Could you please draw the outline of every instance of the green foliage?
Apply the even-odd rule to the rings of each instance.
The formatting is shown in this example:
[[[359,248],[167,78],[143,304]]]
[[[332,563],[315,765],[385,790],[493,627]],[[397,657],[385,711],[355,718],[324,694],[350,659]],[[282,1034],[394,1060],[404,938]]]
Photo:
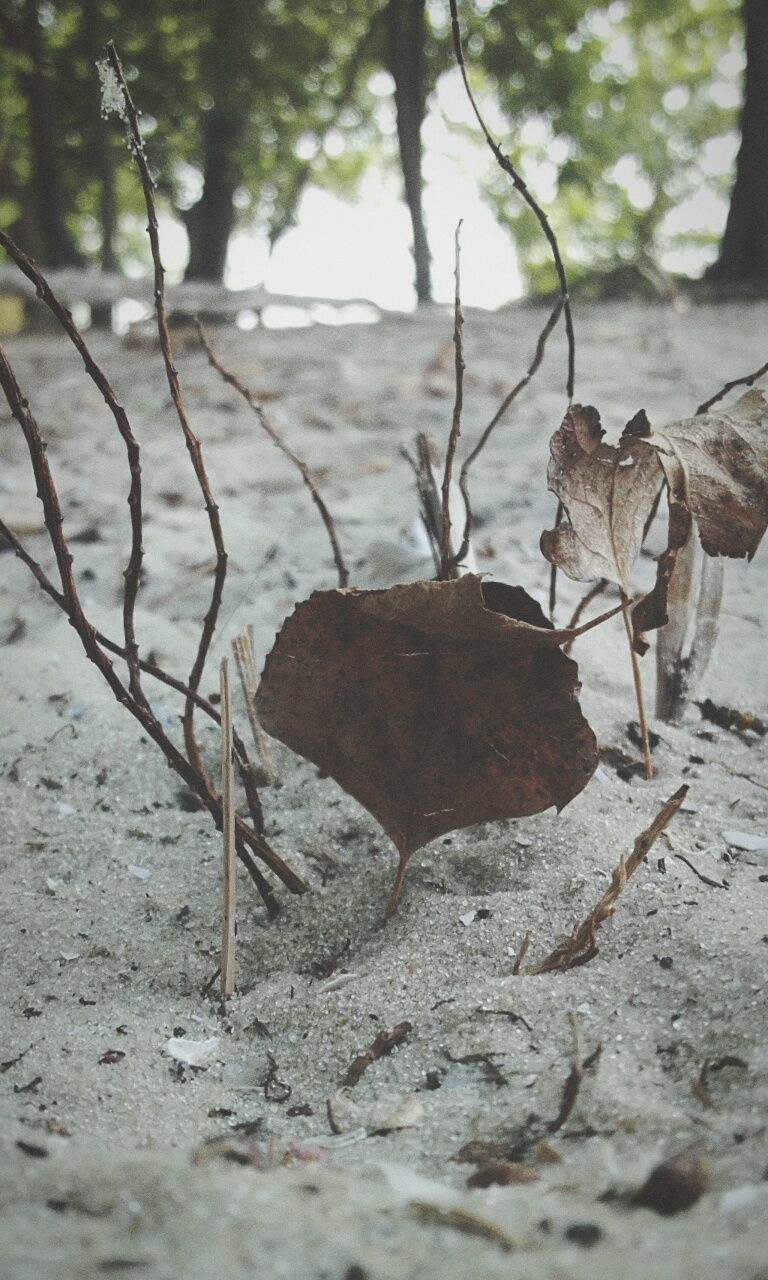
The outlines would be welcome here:
[[[214,117],[231,124],[229,166],[235,186],[236,220],[275,241],[293,223],[303,187],[309,181],[343,194],[353,194],[368,164],[397,156],[390,115],[369,87],[370,75],[384,66],[383,0],[231,0],[220,4],[186,0],[44,0],[37,7],[50,84],[55,90],[56,131],[66,222],[86,256],[99,260],[104,166],[110,164],[121,221],[116,243],[129,251],[131,215],[141,216],[141,192],[118,128],[100,121],[94,67],[94,23],[117,43],[143,117],[161,200],[186,220],[201,191],[207,123]],[[724,195],[731,175],[722,172],[733,152],[743,42],[738,0],[694,0],[683,6],[657,0],[615,0],[586,7],[575,0],[463,0],[468,65],[481,100],[507,121],[505,148],[549,211],[573,278],[623,266],[643,270],[670,249],[706,246],[709,233],[668,215],[701,190]],[[28,105],[30,62],[25,42],[25,16],[34,0],[3,0],[0,17],[0,222],[24,238],[31,197],[32,146]],[[501,222],[511,229],[529,287],[548,291],[555,283],[551,260],[538,228],[502,173],[492,171],[486,192]],[[429,89],[453,62],[446,2],[430,5]]]
[[[666,224],[667,214],[704,187],[725,196],[730,174],[712,171],[712,141],[718,138],[727,162],[735,127],[742,40],[737,0],[695,0],[689,5],[670,5],[657,0],[619,0],[586,8],[570,0],[548,6],[529,0],[520,4],[494,3],[475,23],[472,39],[474,60],[486,73],[482,88],[495,95],[509,122],[508,152],[533,189],[546,203],[573,277],[623,264],[642,268],[672,246],[708,240],[694,229],[676,234]],[[501,173],[493,172],[487,190],[501,221],[512,228],[529,284],[536,289],[554,289],[556,281],[548,250],[534,221]]]

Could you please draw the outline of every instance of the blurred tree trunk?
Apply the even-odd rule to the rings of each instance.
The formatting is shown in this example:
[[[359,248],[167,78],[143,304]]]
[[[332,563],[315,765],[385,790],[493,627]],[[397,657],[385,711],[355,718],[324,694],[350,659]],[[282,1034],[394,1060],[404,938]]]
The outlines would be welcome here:
[[[92,118],[94,154],[94,166],[98,177],[100,192],[100,220],[102,237],[101,252],[101,266],[104,271],[118,270],[114,245],[117,215],[115,189],[114,162],[111,141],[111,130],[101,112],[101,92],[94,64],[102,58],[106,35],[101,4],[101,0],[81,0],[81,7],[86,53],[90,68],[93,86],[92,101]]]
[[[768,292],[768,0],[743,0],[746,54],[745,95],[741,119],[741,144],[736,163],[736,177],[718,260],[709,273],[709,278],[717,282],[746,286],[760,293]]]
[[[60,127],[46,55],[43,29],[40,24],[37,0],[24,0],[22,39],[28,66],[22,79],[28,110],[32,165],[30,183],[31,221],[35,228],[36,244],[33,249],[48,267],[58,267],[80,264],[80,258],[65,221],[66,198],[61,173],[60,155],[57,146],[57,132]]]
[[[398,139],[405,194],[413,229],[413,247],[417,299],[419,303],[429,302],[431,297],[430,255],[423,215],[422,202],[423,185],[421,129],[426,111],[426,0],[390,0],[385,10],[387,67],[394,80]]]
[[[190,243],[190,256],[185,278],[219,282],[223,280],[229,238],[234,225],[235,215],[233,197],[239,183],[239,166],[236,159],[236,153],[243,136],[246,122],[245,118],[214,106],[206,117],[203,142],[203,193],[199,202],[190,209],[185,220]]]

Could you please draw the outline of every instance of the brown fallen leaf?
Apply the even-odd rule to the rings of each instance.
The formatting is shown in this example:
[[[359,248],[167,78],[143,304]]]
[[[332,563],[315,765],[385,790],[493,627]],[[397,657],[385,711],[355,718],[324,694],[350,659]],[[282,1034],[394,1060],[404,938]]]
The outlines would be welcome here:
[[[526,591],[468,575],[455,580],[398,586],[385,591],[334,590],[316,593],[287,619],[266,662],[256,705],[265,730],[318,765],[372,813],[394,842],[401,860],[387,914],[396,909],[406,865],[415,850],[446,832],[477,823],[534,814],[554,805],[559,810],[586,786],[599,761],[596,740],[578,705],[578,667],[559,650],[575,632],[555,630]]]

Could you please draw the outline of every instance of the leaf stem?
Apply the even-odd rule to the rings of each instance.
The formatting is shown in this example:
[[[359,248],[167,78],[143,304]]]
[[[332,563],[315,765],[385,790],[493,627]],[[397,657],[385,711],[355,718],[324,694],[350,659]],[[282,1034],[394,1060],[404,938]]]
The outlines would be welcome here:
[[[647,719],[645,709],[641,675],[638,657],[633,644],[633,631],[630,612],[630,601],[625,592],[621,589],[622,613],[628,644],[633,676],[642,744],[646,780],[651,780],[653,776],[653,768],[651,758]]]

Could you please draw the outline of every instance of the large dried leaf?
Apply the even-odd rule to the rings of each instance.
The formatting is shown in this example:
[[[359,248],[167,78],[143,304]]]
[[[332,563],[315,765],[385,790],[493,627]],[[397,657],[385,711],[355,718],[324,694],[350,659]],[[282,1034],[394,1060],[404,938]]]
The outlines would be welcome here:
[[[571,406],[561,426],[551,439],[548,485],[562,503],[566,518],[559,526],[542,534],[540,546],[545,557],[574,579],[586,581],[603,577],[616,583],[627,593],[632,567],[641,548],[645,527],[663,484],[663,474],[656,452],[635,430],[635,419],[627,426],[617,446],[605,444],[598,411],[591,406]]]
[[[266,662],[258,698],[258,712],[266,730],[328,772],[380,822],[399,850],[402,871],[412,852],[441,834],[482,821],[517,817],[564,805],[586,785],[598,762],[595,738],[579,707],[577,666],[559,648],[573,633],[555,630],[525,590],[466,576],[459,580],[398,586],[385,591],[334,590],[316,593],[287,619]]]
[[[669,480],[676,462],[682,468],[685,479],[686,502],[695,521],[702,546],[708,555],[752,559],[768,525],[768,405],[761,390],[751,389],[728,411],[706,414],[673,423],[647,437],[649,445],[656,448]]]

